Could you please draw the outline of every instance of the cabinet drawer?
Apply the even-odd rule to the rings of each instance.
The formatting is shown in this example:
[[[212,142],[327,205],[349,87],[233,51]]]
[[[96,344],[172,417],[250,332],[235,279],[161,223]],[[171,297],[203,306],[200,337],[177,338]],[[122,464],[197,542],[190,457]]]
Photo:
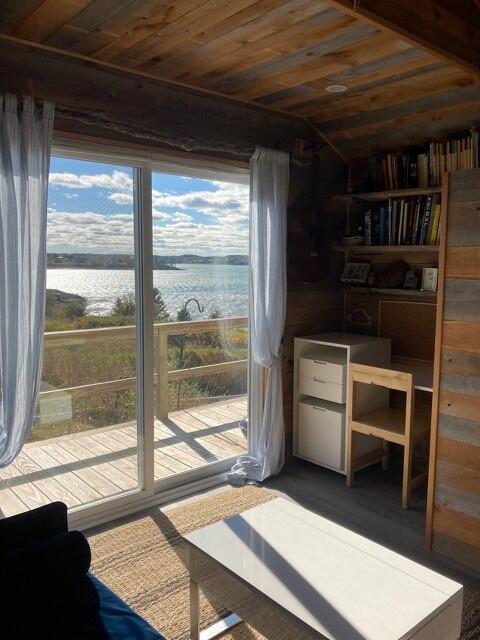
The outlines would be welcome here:
[[[344,411],[340,409],[334,410],[325,407],[322,403],[306,402],[299,402],[299,409],[298,434],[297,445],[298,455],[311,461],[341,470],[344,468],[345,419]]]
[[[319,378],[300,375],[299,378],[299,393],[338,403],[344,403],[346,398],[346,385],[326,381]]]
[[[344,384],[346,379],[346,363],[334,362],[327,360],[322,360],[321,355],[318,357],[301,357],[299,365],[299,374],[306,377],[315,378],[338,384]]]

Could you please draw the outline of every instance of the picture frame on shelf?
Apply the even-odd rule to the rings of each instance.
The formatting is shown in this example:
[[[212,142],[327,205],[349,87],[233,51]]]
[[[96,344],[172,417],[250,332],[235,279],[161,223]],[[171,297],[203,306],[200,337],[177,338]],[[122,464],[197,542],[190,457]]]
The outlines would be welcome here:
[[[422,276],[421,291],[437,291],[438,279],[438,267],[426,267],[422,269]]]

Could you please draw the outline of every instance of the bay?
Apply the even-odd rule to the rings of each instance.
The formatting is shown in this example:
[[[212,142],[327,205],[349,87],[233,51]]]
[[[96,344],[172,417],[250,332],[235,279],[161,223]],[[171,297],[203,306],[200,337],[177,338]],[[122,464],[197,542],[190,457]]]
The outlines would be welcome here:
[[[199,313],[194,303],[188,304],[188,309],[193,319],[208,318],[213,311],[219,311],[221,317],[247,316],[248,307],[248,266],[240,265],[219,265],[181,264],[178,270],[167,271],[153,270],[153,283],[160,291],[173,320],[176,316],[177,312],[189,298],[195,297],[204,308],[204,313]],[[87,299],[87,313],[95,315],[109,315],[117,297],[134,292],[135,286],[135,275],[133,270],[74,269],[47,269],[47,288],[80,295]]]

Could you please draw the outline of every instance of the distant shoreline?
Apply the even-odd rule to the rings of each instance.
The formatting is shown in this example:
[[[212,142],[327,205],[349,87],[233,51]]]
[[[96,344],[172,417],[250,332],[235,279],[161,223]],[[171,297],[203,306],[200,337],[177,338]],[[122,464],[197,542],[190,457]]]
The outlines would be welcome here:
[[[90,270],[120,271],[134,271],[136,267],[132,266],[116,266],[112,267],[102,266],[78,265],[63,265],[55,264],[53,265],[47,265],[47,269],[55,270],[59,269]],[[164,266],[153,266],[151,270],[158,271],[184,271],[184,269],[174,266],[166,265]]]

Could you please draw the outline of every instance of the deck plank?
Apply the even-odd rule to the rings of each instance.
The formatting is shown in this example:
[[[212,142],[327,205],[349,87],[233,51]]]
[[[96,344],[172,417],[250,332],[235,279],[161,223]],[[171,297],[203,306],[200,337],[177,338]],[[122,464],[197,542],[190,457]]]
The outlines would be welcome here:
[[[110,483],[93,469],[91,465],[79,468],[70,461],[65,464],[68,473],[62,476],[62,484],[65,477],[66,487],[79,498],[81,504],[86,504],[114,494],[120,491],[119,487]],[[64,443],[53,451],[53,457],[57,460],[57,464],[61,464],[64,459],[63,451],[70,454],[72,458],[76,457],[63,446],[67,443]],[[48,456],[50,453],[45,452]]]
[[[6,517],[17,514],[25,511],[29,508],[27,504],[22,501],[10,488],[4,488],[0,490],[0,517]]]
[[[137,447],[137,426],[134,421],[122,424],[56,437],[50,440],[38,441],[27,444],[13,463],[0,471],[0,517],[10,515],[56,500],[62,500],[70,506],[78,506],[138,488]],[[238,398],[171,412],[166,421],[154,420],[154,478],[159,480],[192,470],[222,459],[233,457],[245,452],[248,442],[237,425],[239,420],[246,415],[246,401]]]

